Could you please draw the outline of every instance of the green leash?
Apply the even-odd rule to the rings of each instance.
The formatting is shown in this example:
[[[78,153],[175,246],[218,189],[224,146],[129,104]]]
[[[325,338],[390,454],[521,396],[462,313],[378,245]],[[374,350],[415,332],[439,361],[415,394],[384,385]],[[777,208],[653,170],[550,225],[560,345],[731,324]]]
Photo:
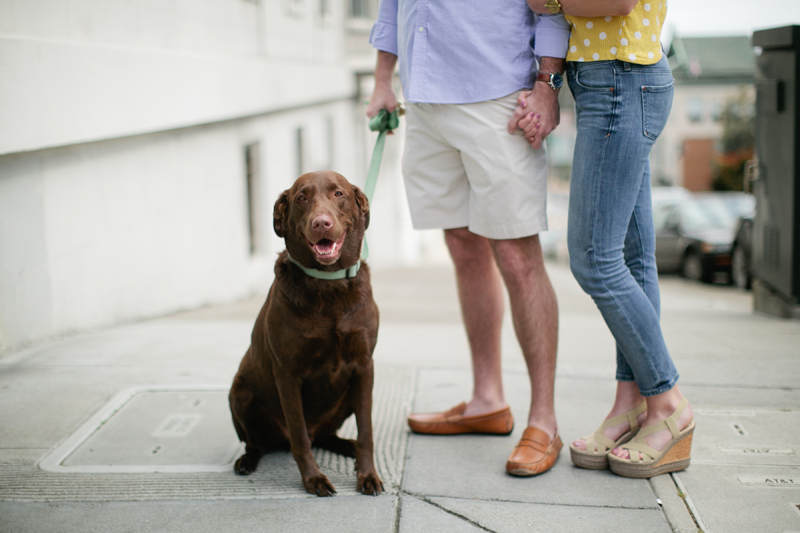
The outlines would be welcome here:
[[[373,151],[364,190],[366,196],[371,207],[373,197],[383,155],[386,134],[399,126],[399,116],[403,114],[403,109],[400,107],[391,113],[383,108],[376,116],[370,119],[369,126],[370,130],[379,132]],[[369,248],[365,237],[363,241],[361,258],[356,264],[348,268],[330,272],[306,268],[289,256],[290,261],[300,268],[305,274],[318,279],[333,280],[354,278],[360,268],[361,262],[367,259],[369,254]]]
[[[403,112],[403,108],[399,107],[394,111],[389,112],[384,108],[375,116],[370,119],[369,126],[370,130],[379,132],[373,151],[364,190],[371,208],[375,188],[384,150],[385,140],[387,133],[395,129],[399,126],[399,117]],[[361,260],[367,260],[369,253],[369,248],[365,237],[363,244]]]

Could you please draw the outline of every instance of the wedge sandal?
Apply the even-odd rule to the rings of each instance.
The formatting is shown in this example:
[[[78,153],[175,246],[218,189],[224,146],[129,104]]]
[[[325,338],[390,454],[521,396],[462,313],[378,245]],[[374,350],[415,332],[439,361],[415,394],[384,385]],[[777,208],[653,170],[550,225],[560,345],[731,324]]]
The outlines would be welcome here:
[[[691,446],[695,424],[693,420],[683,431],[678,430],[677,422],[680,416],[688,405],[687,401],[684,396],[675,412],[662,422],[641,429],[635,437],[621,448],[628,450],[630,459],[622,459],[612,454],[608,456],[609,466],[612,472],[623,477],[636,478],[649,478],[666,473],[680,471],[685,469],[690,465]],[[646,444],[645,437],[669,428],[673,439],[660,451],[654,449]]]
[[[633,409],[621,415],[605,420],[595,432],[584,439],[586,443],[586,449],[582,450],[571,444],[570,449],[571,458],[574,465],[581,468],[596,470],[608,469],[608,453],[619,445],[626,443],[638,432],[639,428],[638,416],[645,412],[648,406],[644,401]],[[630,430],[622,435],[615,442],[604,435],[603,430],[626,422],[630,425]]]

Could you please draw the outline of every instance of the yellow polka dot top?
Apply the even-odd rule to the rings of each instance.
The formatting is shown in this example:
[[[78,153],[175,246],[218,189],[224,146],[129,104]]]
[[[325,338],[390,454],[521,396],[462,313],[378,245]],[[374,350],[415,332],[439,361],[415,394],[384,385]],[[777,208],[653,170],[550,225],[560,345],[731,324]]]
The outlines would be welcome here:
[[[582,61],[617,60],[640,64],[654,64],[662,58],[660,36],[667,10],[667,0],[640,0],[633,11],[628,16],[582,17],[564,15],[572,25],[567,61]]]

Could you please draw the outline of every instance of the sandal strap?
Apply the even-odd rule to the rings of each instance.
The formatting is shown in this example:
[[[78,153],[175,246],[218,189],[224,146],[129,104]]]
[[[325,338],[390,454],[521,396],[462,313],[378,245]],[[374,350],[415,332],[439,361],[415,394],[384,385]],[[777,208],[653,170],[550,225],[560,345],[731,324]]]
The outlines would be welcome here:
[[[602,433],[602,427],[600,430],[585,438],[586,446],[586,451],[590,451],[593,453],[598,453],[602,454],[616,446],[616,443]],[[595,450],[595,444],[597,445]]]
[[[646,401],[643,401],[635,408],[625,413],[604,421],[600,427],[599,432],[607,428],[621,424],[625,422],[629,423],[632,432],[639,428],[638,420],[638,416],[642,413],[646,411],[647,407]]]
[[[647,445],[645,439],[648,436],[656,433],[665,429],[669,429],[673,439],[677,438],[680,434],[680,430],[677,424],[679,418],[688,405],[687,399],[683,397],[675,411],[663,421],[641,429],[633,439],[620,447],[629,450],[630,460],[635,462],[630,451],[636,451],[640,453],[639,461],[643,460],[641,454],[648,455],[650,460],[658,456],[661,452]]]
[[[644,440],[635,440],[623,445],[622,448],[628,450],[630,459],[633,462],[638,462],[646,460],[651,460],[659,455],[659,451],[647,445]],[[633,451],[638,452],[635,460]]]
[[[676,438],[680,434],[680,430],[677,423],[679,418],[682,414],[689,402],[683,396],[676,410],[668,417],[664,420],[656,424],[647,427],[640,430],[635,440],[640,440],[647,436],[654,434],[665,429],[669,429],[672,435],[672,438]]]
[[[586,446],[586,450],[595,451],[594,444],[601,446],[605,449],[597,448],[596,453],[603,453],[616,447],[616,442],[607,437],[603,434],[603,430],[623,423],[628,422],[630,426],[630,432],[635,432],[639,429],[638,416],[648,408],[645,400],[633,409],[625,413],[609,419],[605,420],[593,434],[585,438]]]

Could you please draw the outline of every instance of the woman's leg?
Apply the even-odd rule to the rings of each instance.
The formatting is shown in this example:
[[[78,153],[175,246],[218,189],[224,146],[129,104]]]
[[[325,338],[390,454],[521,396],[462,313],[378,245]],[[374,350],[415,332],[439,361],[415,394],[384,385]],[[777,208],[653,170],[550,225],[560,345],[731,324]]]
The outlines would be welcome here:
[[[617,342],[618,349],[617,398],[609,417],[631,410],[641,398],[631,391],[630,380],[634,379],[642,396],[655,397],[673,390],[678,376],[665,345],[659,323],[659,301],[654,259],[654,242],[649,183],[649,151],[668,114],[672,91],[670,73],[663,66],[641,75],[642,68],[618,62],[609,62],[604,65],[571,66],[569,77],[578,113],[578,131],[571,187],[569,233],[571,268],[584,290],[593,297]],[[657,402],[653,416],[663,417],[661,402]],[[620,435],[628,428],[615,428]]]

